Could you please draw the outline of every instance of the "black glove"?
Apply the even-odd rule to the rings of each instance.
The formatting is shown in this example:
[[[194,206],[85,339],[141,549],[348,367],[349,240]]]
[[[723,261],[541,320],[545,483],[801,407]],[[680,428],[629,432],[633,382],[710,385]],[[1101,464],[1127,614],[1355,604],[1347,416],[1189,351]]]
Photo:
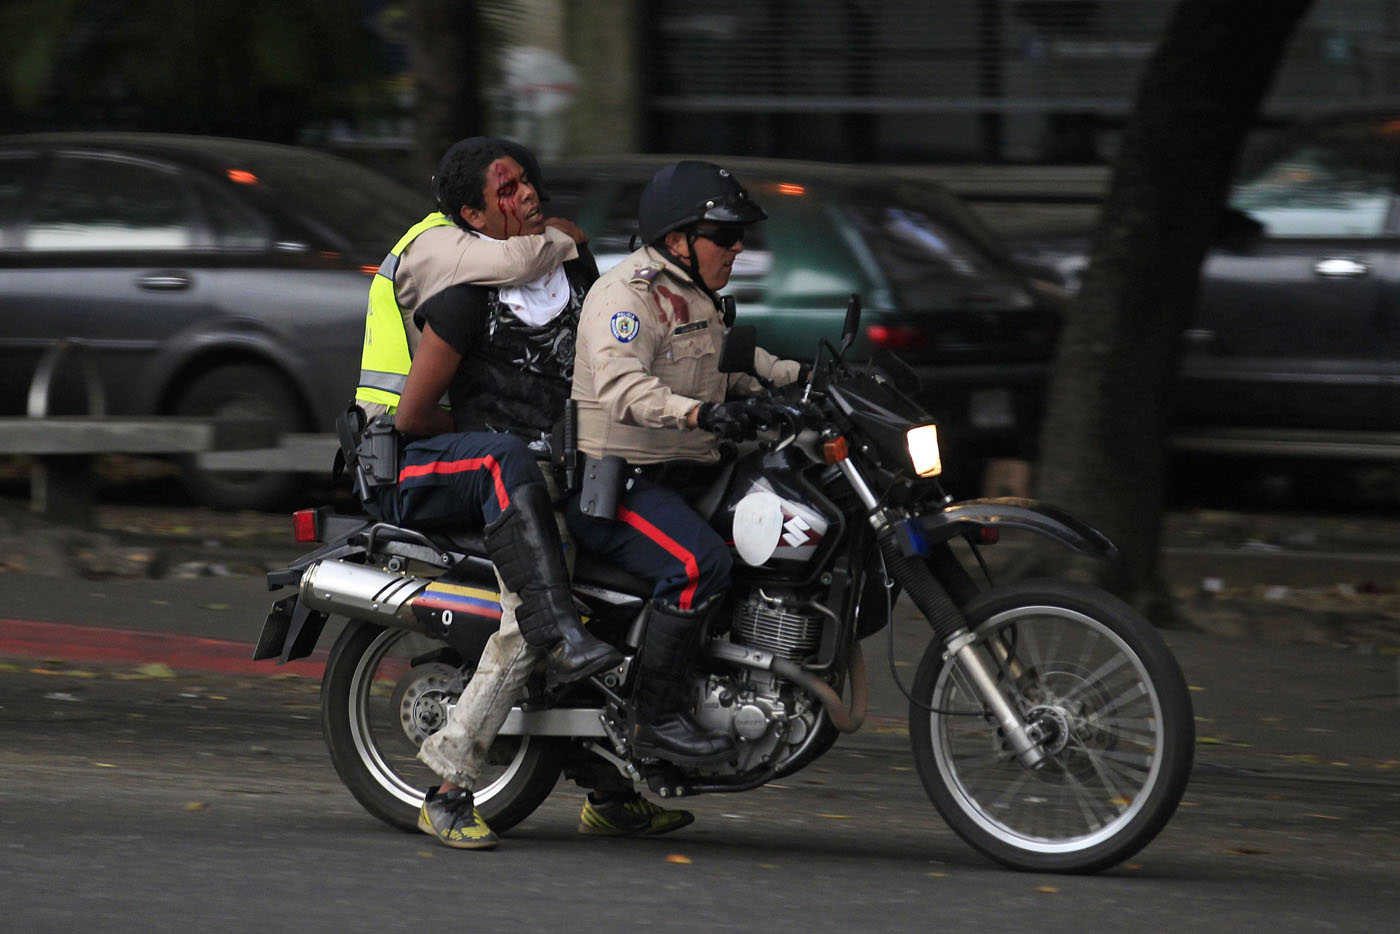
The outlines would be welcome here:
[[[697,425],[699,429],[712,432],[723,440],[740,441],[753,436],[753,424],[745,406],[746,399],[737,401],[716,403],[702,403],[697,414]]]
[[[741,441],[754,438],[758,430],[778,424],[781,417],[781,408],[761,397],[749,397],[742,399],[723,402],[702,404],[697,415],[697,428],[713,432],[724,440]]]

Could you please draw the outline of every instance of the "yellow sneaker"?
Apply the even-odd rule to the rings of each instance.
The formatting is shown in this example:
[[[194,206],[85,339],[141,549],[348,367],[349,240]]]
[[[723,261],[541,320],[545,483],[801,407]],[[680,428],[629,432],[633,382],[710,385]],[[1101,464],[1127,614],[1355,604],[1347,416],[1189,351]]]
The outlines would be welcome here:
[[[587,796],[580,815],[579,832],[584,834],[620,836],[629,835],[655,835],[667,833],[688,825],[694,821],[694,814],[684,810],[667,810],[647,800],[637,793],[630,797],[613,799],[597,805]]]
[[[475,807],[472,792],[468,789],[458,788],[439,795],[437,786],[429,789],[419,813],[418,826],[420,830],[436,837],[446,846],[465,849],[487,849],[497,846],[498,838],[489,827]]]

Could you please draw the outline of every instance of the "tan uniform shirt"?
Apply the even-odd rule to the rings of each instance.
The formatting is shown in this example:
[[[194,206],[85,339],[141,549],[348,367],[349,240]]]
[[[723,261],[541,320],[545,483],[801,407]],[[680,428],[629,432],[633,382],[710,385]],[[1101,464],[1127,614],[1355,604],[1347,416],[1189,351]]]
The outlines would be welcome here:
[[[723,401],[729,391],[739,395],[755,393],[761,386],[749,375],[719,373],[718,364],[724,329],[721,314],[710,297],[661,252],[645,247],[626,258],[602,276],[587,294],[580,318],[572,394],[578,405],[578,448],[595,457],[617,455],[636,465],[683,459],[711,462],[719,458],[717,439],[711,432],[684,428],[687,413],[701,403]],[[755,371],[780,386],[797,379],[799,363],[780,360],[760,348],[755,355]]]
[[[428,298],[447,287],[467,283],[491,287],[521,284],[535,280],[551,272],[562,263],[579,257],[577,246],[571,236],[549,226],[542,234],[511,237],[499,240],[471,233],[455,225],[430,228],[414,239],[402,254],[394,278],[396,298],[401,311],[410,354],[415,354],[421,339],[421,331],[413,320],[417,308]],[[369,420],[387,412],[387,407],[380,403],[357,402]]]
[[[510,237],[502,241],[478,235],[453,225],[431,228],[414,239],[401,256],[394,278],[397,301],[402,310],[411,353],[415,353],[422,334],[413,321],[413,314],[423,301],[445,288],[466,283],[491,287],[520,284],[540,278],[564,262],[578,258],[577,245],[568,235],[554,228],[546,228],[544,234]]]

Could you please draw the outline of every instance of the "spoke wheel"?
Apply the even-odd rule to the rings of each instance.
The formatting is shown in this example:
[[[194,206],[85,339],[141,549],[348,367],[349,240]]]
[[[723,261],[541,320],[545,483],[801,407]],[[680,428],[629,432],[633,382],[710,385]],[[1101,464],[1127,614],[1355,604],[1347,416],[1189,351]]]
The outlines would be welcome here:
[[[1189,776],[1194,740],[1193,718],[1185,682],[1170,652],[1152,627],[1122,602],[1098,590],[1058,581],[1037,581],[994,590],[979,598],[966,610],[981,652],[997,670],[1000,689],[1022,716],[1048,758],[1038,769],[1025,768],[957,663],[944,661],[942,645],[930,645],[916,677],[914,695],[938,713],[911,706],[911,732],[918,768],[931,799],[952,828],[976,848],[1008,866],[1035,871],[1089,872],[1118,863],[1151,841],[1174,812]]]

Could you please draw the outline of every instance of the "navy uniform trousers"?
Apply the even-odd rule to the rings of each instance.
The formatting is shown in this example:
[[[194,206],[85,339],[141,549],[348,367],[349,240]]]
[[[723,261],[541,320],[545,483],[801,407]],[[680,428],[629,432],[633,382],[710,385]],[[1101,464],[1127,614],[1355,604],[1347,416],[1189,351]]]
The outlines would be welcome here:
[[[489,525],[510,505],[512,492],[523,484],[544,482],[534,455],[520,438],[512,434],[489,432],[447,433],[408,443],[403,450],[397,485],[377,488],[372,504],[382,519],[411,527],[427,528]]]
[[[635,477],[632,488],[622,493],[615,519],[588,517],[579,512],[579,495],[569,498],[564,513],[570,530],[578,544],[606,562],[654,583],[653,599],[685,611],[699,607],[711,597],[729,589],[732,562],[727,543],[688,505],[706,489],[715,470],[700,466],[684,482],[670,483]]]

